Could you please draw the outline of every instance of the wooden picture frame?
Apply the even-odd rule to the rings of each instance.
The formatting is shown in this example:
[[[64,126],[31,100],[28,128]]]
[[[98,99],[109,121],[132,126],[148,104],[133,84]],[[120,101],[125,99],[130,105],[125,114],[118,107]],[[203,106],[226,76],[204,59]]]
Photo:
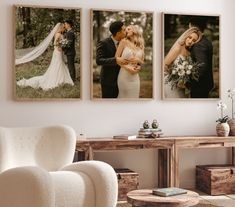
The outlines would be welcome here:
[[[221,97],[220,64],[220,15],[186,14],[176,14],[162,13],[162,98],[165,100],[217,100]]]
[[[81,8],[65,8],[23,5],[13,5],[14,25],[14,72],[13,77],[14,99],[18,101],[23,100],[76,100],[81,99],[81,57],[80,59],[81,51],[81,33],[80,29],[81,15]]]
[[[153,49],[153,12],[137,11],[109,10],[91,9],[90,14],[91,12],[91,99],[96,100],[150,100],[154,98],[154,79],[153,62],[154,58]],[[123,54],[124,48],[128,45],[135,45],[130,43],[127,36],[118,41],[114,38],[110,31],[110,25],[117,21],[120,21],[124,23],[124,27],[128,27],[136,31],[134,32],[138,37],[142,38],[145,43],[144,48],[138,45],[137,50],[142,50],[143,58],[143,62],[138,64],[127,62],[125,66],[119,67],[116,63],[115,53],[118,47],[122,47],[120,57],[124,59]],[[131,76],[130,71],[125,68],[128,67],[132,70],[134,66],[132,65],[140,65],[138,72]],[[107,71],[113,71],[115,67],[117,71],[113,74],[111,74]],[[117,43],[123,42],[117,46],[115,46],[114,42]],[[132,56],[126,57],[124,58],[130,60]],[[130,86],[131,80],[134,84]],[[125,73],[127,77],[123,78]],[[138,44],[142,40],[138,40]],[[110,64],[106,60],[111,61]],[[135,55],[139,58],[141,56]]]

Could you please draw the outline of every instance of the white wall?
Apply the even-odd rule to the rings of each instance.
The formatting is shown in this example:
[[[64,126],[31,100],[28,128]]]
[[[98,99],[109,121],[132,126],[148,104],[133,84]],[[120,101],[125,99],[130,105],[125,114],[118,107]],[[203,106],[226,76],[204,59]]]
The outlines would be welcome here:
[[[227,88],[235,87],[234,79],[235,75],[234,65],[235,25],[233,24],[235,17],[235,4],[233,0],[199,0],[195,1],[185,0],[127,0],[110,1],[104,0],[68,0],[64,1],[52,0],[43,0],[39,1],[29,0],[0,0],[0,17],[1,21],[0,38],[0,126],[24,126],[41,125],[61,123],[70,125],[75,128],[78,133],[82,131],[89,137],[111,136],[115,134],[124,133],[136,133],[142,122],[147,119],[151,122],[153,118],[157,118],[165,135],[208,135],[215,134],[215,121],[218,115],[216,108],[216,101],[162,101],[160,97],[161,85],[160,70],[161,72],[161,12],[184,13],[221,14],[221,68],[222,98],[226,103],[228,100],[225,92]],[[13,63],[12,56],[13,52],[12,5],[15,4],[40,5],[75,7],[81,7],[83,16],[82,21],[83,41],[82,45],[83,91],[83,101],[73,101],[15,102],[12,98],[12,78]],[[154,68],[156,76],[156,99],[151,101],[91,101],[89,91],[90,76],[89,67],[90,56],[89,51],[90,44],[89,39],[90,28],[89,23],[89,8],[154,11],[154,31],[155,67]],[[141,180],[140,181],[141,187],[152,187],[156,185],[156,180],[157,168],[156,159],[157,153],[153,150],[145,150],[141,151],[129,151],[110,153],[97,153],[96,158],[104,160],[112,164],[116,167],[128,167],[140,173]],[[221,163],[228,161],[228,152],[222,149],[218,150],[185,150],[180,153],[181,158],[181,186],[192,186],[194,182],[194,168],[195,164]]]

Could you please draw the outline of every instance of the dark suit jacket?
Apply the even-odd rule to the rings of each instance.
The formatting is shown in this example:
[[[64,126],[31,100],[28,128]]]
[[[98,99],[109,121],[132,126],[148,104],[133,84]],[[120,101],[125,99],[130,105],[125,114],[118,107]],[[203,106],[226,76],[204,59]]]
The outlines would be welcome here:
[[[67,48],[66,47],[64,51],[65,55],[70,56],[75,56],[76,53],[75,48],[75,35],[73,30],[72,29],[68,31],[65,33],[66,40],[67,39],[69,42],[69,44]]]
[[[96,61],[97,65],[101,65],[101,72],[100,76],[101,80],[101,85],[109,85],[117,87],[117,79],[120,68],[120,67],[116,62],[115,54],[116,52],[116,48],[114,43],[111,37],[108,38],[101,41],[97,44],[96,59]]]
[[[199,81],[197,81],[193,80],[191,86],[191,97],[194,98],[208,98],[209,93],[211,89],[212,89],[214,84],[213,77],[212,65],[213,47],[211,42],[203,35],[201,40],[192,47],[191,53],[193,60],[199,63],[203,63],[199,70]]]

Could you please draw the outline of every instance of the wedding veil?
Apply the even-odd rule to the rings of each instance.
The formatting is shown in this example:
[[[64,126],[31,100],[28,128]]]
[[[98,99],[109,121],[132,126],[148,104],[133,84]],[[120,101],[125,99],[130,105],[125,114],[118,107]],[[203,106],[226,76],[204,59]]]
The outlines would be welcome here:
[[[58,30],[61,24],[62,23],[57,23],[56,25],[45,39],[37,46],[32,48],[20,49],[15,50],[15,55],[16,59],[15,60],[15,64],[17,65],[29,62],[37,58],[38,57],[46,50],[50,43],[52,39]]]

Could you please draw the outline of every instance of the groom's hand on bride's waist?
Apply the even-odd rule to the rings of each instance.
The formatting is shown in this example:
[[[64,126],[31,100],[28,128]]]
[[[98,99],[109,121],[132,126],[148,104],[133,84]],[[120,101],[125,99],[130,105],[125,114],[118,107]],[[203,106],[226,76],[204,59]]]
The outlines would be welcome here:
[[[116,57],[116,61],[118,65],[124,65],[129,64],[129,60],[127,59],[125,59],[121,57]]]

